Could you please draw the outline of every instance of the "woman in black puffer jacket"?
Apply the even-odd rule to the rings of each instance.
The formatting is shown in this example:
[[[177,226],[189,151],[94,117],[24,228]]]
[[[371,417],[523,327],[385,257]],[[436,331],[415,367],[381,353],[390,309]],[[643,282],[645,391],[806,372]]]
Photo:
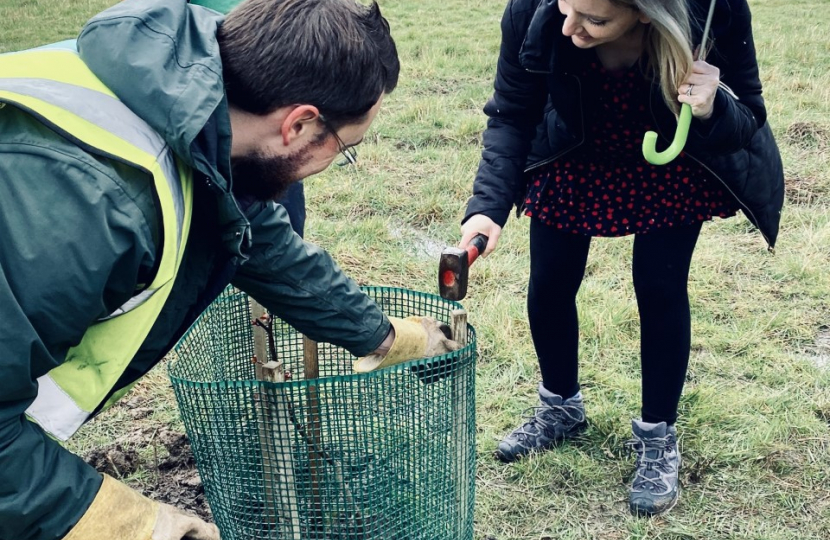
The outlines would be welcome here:
[[[484,109],[489,118],[482,157],[463,225],[461,247],[481,232],[489,237],[486,253],[492,252],[513,205],[532,218],[530,229],[531,270],[528,294],[529,322],[541,370],[540,405],[535,415],[501,441],[495,455],[506,463],[577,434],[587,425],[577,376],[578,324],[575,297],[583,278],[591,237],[634,235],[633,276],[641,323],[642,419],[632,421],[638,468],[630,491],[631,511],[649,515],[665,512],[677,502],[680,460],[674,425],[688,363],[691,331],[687,284],[690,261],[702,224],[715,217],[728,218],[741,209],[774,248],[783,200],[783,172],[779,153],[766,119],[752,35],[750,10],[745,0],[511,0],[502,19],[502,41],[493,96]],[[643,134],[650,129],[661,135],[658,149],[668,144],[676,131],[678,111],[683,103],[690,105],[693,118],[685,151],[665,166],[646,162],[641,151]],[[693,49],[700,44],[710,3],[714,3],[714,18],[704,54]]]

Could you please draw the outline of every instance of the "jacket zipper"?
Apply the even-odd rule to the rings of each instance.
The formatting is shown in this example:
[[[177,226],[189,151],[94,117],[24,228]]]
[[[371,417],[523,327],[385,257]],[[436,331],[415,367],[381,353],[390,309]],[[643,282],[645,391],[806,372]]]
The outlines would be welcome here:
[[[743,211],[749,215],[755,223],[759,223],[757,219],[748,207],[734,192],[718,174],[700,160],[688,152],[684,150],[685,154],[706,170],[722,184],[725,189],[729,192],[738,203]],[[656,128],[664,138],[666,138],[661,130],[655,114],[654,113],[652,104],[651,93],[649,94],[649,110]],[[768,251],[774,255],[774,250],[769,239],[763,231],[757,226],[759,232],[762,236],[768,245]]]
[[[582,139],[572,146],[550,157],[536,163],[524,169],[524,174],[552,162],[585,143],[585,132],[584,109],[582,105],[582,92],[581,81],[577,76],[568,74],[568,76],[573,77],[576,81],[579,88],[580,107],[579,105],[582,134]],[[527,71],[534,73],[533,71],[528,70]]]
[[[581,82],[577,76],[573,75],[569,75],[575,79],[579,88],[580,107],[579,105],[582,134],[582,140],[570,147],[552,156],[532,165],[524,169],[524,175],[530,172],[556,160],[575,149],[583,144],[585,140],[585,130],[584,111],[582,105],[582,91]],[[526,207],[523,196],[521,204],[517,205],[516,210],[516,218],[520,217]],[[546,180],[545,185],[541,186],[542,193],[548,184]],[[527,70],[528,72],[535,73],[533,70]]]

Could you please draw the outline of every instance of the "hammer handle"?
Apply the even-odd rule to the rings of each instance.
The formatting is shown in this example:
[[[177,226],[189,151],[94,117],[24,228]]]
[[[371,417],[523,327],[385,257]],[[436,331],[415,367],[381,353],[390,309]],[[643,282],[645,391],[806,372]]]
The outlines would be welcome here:
[[[468,265],[472,265],[479,255],[485,251],[488,241],[488,237],[483,234],[477,234],[469,243],[466,249],[468,256]]]

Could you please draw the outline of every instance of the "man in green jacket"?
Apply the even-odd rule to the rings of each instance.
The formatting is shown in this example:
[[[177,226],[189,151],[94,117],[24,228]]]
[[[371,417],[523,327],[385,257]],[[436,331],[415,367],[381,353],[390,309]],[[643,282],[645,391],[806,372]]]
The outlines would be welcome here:
[[[154,366],[209,303],[231,282],[311,338],[343,346],[356,356],[370,356],[372,367],[444,353],[455,348],[433,321],[389,319],[321,249],[305,242],[291,230],[284,208],[273,202],[292,182],[319,172],[362,140],[384,97],[396,86],[399,65],[394,43],[376,4],[366,8],[350,0],[247,0],[227,16],[178,0],[127,0],[91,19],[75,43],[0,56],[0,340],[0,540],[58,539],[217,540],[217,528],[171,507],[153,502],[109,477],[103,477],[58,443]],[[117,356],[128,356],[117,372],[109,368]],[[94,386],[99,394],[92,407],[85,405]]]

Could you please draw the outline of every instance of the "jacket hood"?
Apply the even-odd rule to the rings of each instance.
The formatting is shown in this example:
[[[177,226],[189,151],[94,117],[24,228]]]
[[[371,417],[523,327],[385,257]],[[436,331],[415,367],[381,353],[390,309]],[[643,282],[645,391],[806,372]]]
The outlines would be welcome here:
[[[200,179],[219,192],[219,218],[225,229],[224,239],[231,251],[239,253],[243,242],[249,237],[249,227],[230,191],[230,162],[231,128],[227,101],[224,90],[221,59],[216,34],[223,19],[222,15],[212,10],[188,4],[185,0],[126,0],[94,16],[85,26],[77,39],[79,54],[91,70],[133,111],[159,132],[179,157],[202,175]]]

